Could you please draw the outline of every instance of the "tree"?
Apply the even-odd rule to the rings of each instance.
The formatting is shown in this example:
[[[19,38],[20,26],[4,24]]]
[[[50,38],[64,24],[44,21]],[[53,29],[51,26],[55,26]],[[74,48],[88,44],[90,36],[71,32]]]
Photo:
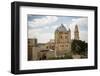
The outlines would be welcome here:
[[[74,54],[87,55],[88,47],[88,43],[84,42],[86,41],[77,40],[73,40],[71,45],[71,49],[73,53]]]
[[[72,54],[70,53],[65,53],[64,59],[72,59]]]

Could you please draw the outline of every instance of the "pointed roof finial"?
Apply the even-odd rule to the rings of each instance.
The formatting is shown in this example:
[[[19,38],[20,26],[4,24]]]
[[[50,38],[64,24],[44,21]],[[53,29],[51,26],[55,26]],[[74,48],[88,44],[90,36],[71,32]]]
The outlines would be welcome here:
[[[62,26],[59,26],[56,30],[56,32],[67,32],[67,30],[63,24],[60,25]]]
[[[76,23],[75,28],[75,32],[76,32],[80,31],[78,29],[78,25]]]

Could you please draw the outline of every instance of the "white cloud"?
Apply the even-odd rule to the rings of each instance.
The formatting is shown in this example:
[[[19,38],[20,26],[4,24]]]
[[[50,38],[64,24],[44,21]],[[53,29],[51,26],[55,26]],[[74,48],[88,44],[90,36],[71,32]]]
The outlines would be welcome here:
[[[56,28],[60,26],[60,24],[58,25],[51,25],[50,27],[46,26],[42,28],[29,29],[28,32],[28,38],[37,38],[38,40],[38,42],[42,42],[43,43],[47,42],[51,39],[54,39],[54,33],[56,29]],[[80,30],[79,36],[80,34],[80,39],[84,41],[88,42],[88,32],[84,30],[85,31],[81,30],[80,29],[81,28],[84,26],[87,26],[88,25],[87,21],[88,23],[87,18],[79,18],[77,19],[72,19],[72,23],[69,25],[65,24],[63,25],[67,28],[70,28],[71,30],[71,38],[74,39],[74,32],[75,26],[76,24],[79,26],[79,32]],[[38,20],[36,19],[34,24],[36,25],[34,26],[33,24],[34,20],[32,23],[32,25],[33,27],[40,26],[43,26],[49,23],[50,21],[52,24],[53,21],[57,21],[57,17],[53,16],[54,17],[50,16],[46,16],[46,18],[42,18],[41,20],[39,19]],[[42,23],[41,21],[45,21]],[[43,24],[41,25],[41,24],[41,23]],[[51,31],[53,32],[50,32]]]
[[[50,41],[50,39],[53,39],[54,35],[54,33],[43,33],[37,37],[38,41],[41,43],[48,43],[46,42]]]
[[[47,32],[43,32],[44,29],[31,29],[29,30],[28,31],[28,38],[37,38],[39,43],[45,43],[49,41],[50,39],[54,39],[54,33],[52,32],[53,33]]]
[[[72,22],[69,27],[70,27],[71,31],[71,38],[74,39],[74,35],[75,25],[77,24],[79,28],[80,34],[79,32],[80,38],[80,39],[86,41],[87,43],[88,39],[88,31],[86,30],[82,31],[81,29],[84,27],[88,28],[88,18],[80,18],[76,19],[72,19]]]
[[[39,43],[43,43],[47,42],[51,39],[54,39],[54,33],[58,26],[59,27],[61,25],[50,25],[50,27],[46,26],[42,28],[29,29],[28,32],[28,38],[37,38]]]
[[[86,18],[88,17],[84,18],[72,19],[73,25],[77,24],[81,26],[87,26],[88,22],[88,18]]]
[[[59,19],[55,16],[45,16],[42,18],[37,19],[33,19],[33,20],[28,22],[28,26],[31,28],[43,26],[57,21]]]
[[[37,37],[41,31],[43,29],[29,29],[28,32],[28,38],[37,38]]]

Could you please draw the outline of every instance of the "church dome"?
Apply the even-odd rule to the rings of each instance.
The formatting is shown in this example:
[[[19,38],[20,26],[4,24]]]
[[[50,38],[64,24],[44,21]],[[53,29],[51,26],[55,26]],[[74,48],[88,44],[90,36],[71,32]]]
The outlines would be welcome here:
[[[56,29],[56,32],[67,32],[67,29],[66,28],[62,23],[61,26]]]

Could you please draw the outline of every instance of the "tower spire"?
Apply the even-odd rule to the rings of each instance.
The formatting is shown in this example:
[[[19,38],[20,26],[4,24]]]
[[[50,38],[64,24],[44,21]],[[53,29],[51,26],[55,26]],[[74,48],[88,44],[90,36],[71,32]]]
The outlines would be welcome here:
[[[74,37],[75,40],[79,40],[79,31],[77,23],[75,26]]]

